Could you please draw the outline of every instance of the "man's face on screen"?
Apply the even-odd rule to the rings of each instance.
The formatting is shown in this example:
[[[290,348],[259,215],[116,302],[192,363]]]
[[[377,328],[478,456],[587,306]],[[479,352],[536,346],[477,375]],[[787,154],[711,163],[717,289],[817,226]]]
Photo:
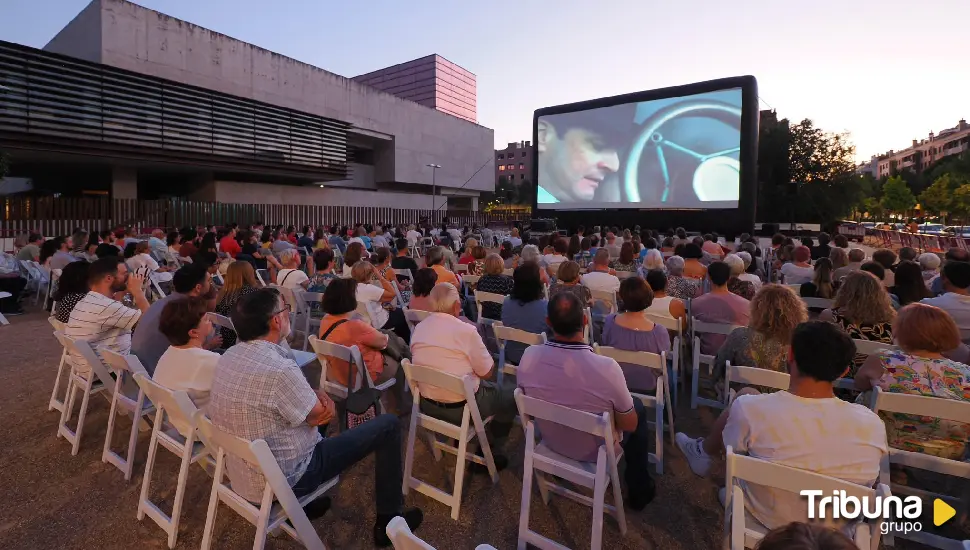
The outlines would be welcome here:
[[[593,199],[597,189],[609,175],[617,172],[619,168],[619,157],[616,149],[606,144],[604,139],[596,132],[579,128],[568,129],[561,137],[550,127],[544,143],[540,142],[540,153],[546,157],[543,161],[546,179],[540,180],[545,189],[562,201],[588,201]]]

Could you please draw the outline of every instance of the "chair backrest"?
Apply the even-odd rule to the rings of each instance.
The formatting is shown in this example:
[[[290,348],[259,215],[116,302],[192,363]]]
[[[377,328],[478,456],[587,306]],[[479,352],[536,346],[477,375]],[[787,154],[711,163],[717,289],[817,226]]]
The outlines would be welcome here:
[[[488,302],[490,303],[503,304],[506,297],[505,295],[475,290],[475,300],[477,305],[478,317],[478,324],[482,324],[484,319],[483,314],[483,303]]]
[[[416,325],[432,314],[428,311],[419,310],[407,309],[405,311],[405,318],[411,329],[413,331],[415,325]]]
[[[178,429],[183,436],[188,436],[188,432],[182,434],[182,430],[186,427],[194,428],[194,416],[198,409],[185,391],[173,391],[153,381],[146,372],[134,373],[134,379],[150,402],[158,408],[162,408],[172,424]]]
[[[88,342],[84,340],[78,340],[64,334],[63,332],[55,331],[55,336],[64,348],[70,353],[74,355],[79,356],[86,362],[93,372],[107,388],[113,388],[113,380],[108,369]]]
[[[615,292],[590,289],[591,295],[595,303],[596,302],[603,302],[609,305],[610,309],[610,313],[615,313],[617,310],[617,301]]]
[[[610,412],[606,411],[600,415],[574,409],[546,401],[526,396],[520,388],[516,388],[514,394],[524,427],[533,418],[555,423],[596,436],[605,438],[612,444],[612,422]],[[612,449],[612,445],[607,445],[608,449]]]
[[[202,410],[196,410],[193,419],[198,429],[199,435],[205,446],[214,451],[218,449],[228,454],[244,461],[248,464],[259,469],[274,492],[279,496],[281,487],[278,480],[282,479],[285,486],[289,487],[285,477],[280,469],[267,444],[264,440],[249,441],[230,434],[215,426]]]
[[[874,341],[855,339],[852,340],[856,346],[856,351],[858,354],[871,355],[879,352],[883,350],[893,350],[898,348],[895,345]]]
[[[63,332],[66,326],[65,324],[55,318],[52,316],[48,318],[49,323],[53,326],[54,330],[57,331]]]
[[[476,275],[469,275],[467,274],[462,277],[463,282],[467,285],[477,285],[481,277],[482,276]]]
[[[679,336],[682,332],[681,318],[669,318],[649,313],[645,313],[645,317],[649,320],[669,330],[677,332]]]
[[[616,277],[621,280],[625,280],[625,279],[638,276],[635,271],[616,271]]]
[[[414,396],[418,398],[420,394],[418,384],[426,384],[461,395],[465,395],[468,401],[474,401],[475,387],[475,374],[469,374],[462,377],[429,367],[411,363],[408,359],[403,359],[402,364],[410,387]]]
[[[411,281],[412,285],[414,280],[414,275],[410,269],[394,269],[395,275],[400,276],[406,277]]]
[[[399,286],[395,276],[391,281],[389,281],[395,293],[395,297],[398,303],[397,306],[403,309],[407,307],[407,304],[404,299],[399,287]]]
[[[547,341],[546,335],[533,333],[505,326],[499,323],[493,325],[496,338],[500,346],[504,346],[506,341],[511,341],[521,343],[527,345],[544,345]]]
[[[308,340],[322,367],[320,381],[321,385],[333,386],[339,389],[344,387],[339,384],[328,380],[327,374],[329,367],[329,358],[337,359],[348,362],[353,365],[352,369],[356,371],[353,390],[359,390],[365,378],[369,386],[373,386],[370,377],[366,375],[365,363],[358,347],[354,346],[349,347],[319,339],[315,335],[310,335]]]
[[[909,414],[970,424],[970,402],[947,399],[939,397],[887,392],[878,387],[874,387],[870,400],[870,408],[875,412],[883,411]]]
[[[729,387],[731,383],[736,383],[765,386],[781,390],[787,390],[790,385],[790,374],[755,367],[739,366],[733,365],[727,360],[725,370],[725,387]],[[730,392],[724,392],[725,398],[727,400]]]
[[[514,269],[510,269],[512,268],[508,269],[504,269],[503,271],[503,275],[508,276],[513,276],[514,272]]]
[[[612,358],[619,363],[626,363],[633,364],[649,368],[658,371],[660,376],[664,375],[666,362],[666,352],[662,352],[658,354],[642,351],[635,351],[623,350],[613,347],[594,344],[594,352],[600,355]]]
[[[264,269],[256,269],[255,272],[256,278],[260,285],[264,287],[267,286],[267,281],[271,279],[268,270]]]
[[[834,299],[819,298],[813,297],[801,297],[802,300],[808,308],[823,309],[831,309],[834,304]]]
[[[691,317],[691,329],[695,336],[699,333],[724,335],[728,335],[736,329],[741,327],[741,325],[737,325],[725,323],[714,323],[697,320],[696,317]]]
[[[468,264],[459,264],[455,266],[454,272],[457,274],[463,274],[468,272]]]
[[[148,375],[147,371],[142,364],[137,356],[132,354],[126,355],[122,355],[114,351],[106,349],[100,350],[100,356],[104,363],[112,370],[119,372],[126,373],[133,376],[137,374],[141,374]]]

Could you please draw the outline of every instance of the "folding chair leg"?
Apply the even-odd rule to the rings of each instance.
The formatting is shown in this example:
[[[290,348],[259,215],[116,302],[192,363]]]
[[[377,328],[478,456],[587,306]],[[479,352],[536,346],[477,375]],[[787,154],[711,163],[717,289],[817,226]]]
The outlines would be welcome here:
[[[102,463],[109,463],[109,456],[111,453],[111,442],[113,438],[118,402],[118,393],[116,391],[112,398],[111,405],[109,412],[108,424],[105,439],[102,455]]]
[[[219,487],[223,476],[224,458],[224,452],[220,449],[217,460],[216,469],[213,478],[213,485],[210,494],[210,500],[208,505],[206,522],[204,528],[201,550],[211,550],[213,534],[219,501]]]
[[[696,411],[698,403],[699,381],[699,365],[695,363],[693,367],[691,386],[691,409]]]
[[[415,451],[417,422],[419,414],[417,403],[413,406],[409,424],[408,437],[407,441],[403,476],[402,491],[402,495],[407,495],[409,491],[412,477],[414,455]],[[432,440],[431,445],[432,449],[435,448]]]
[[[171,529],[168,539],[168,544],[170,549],[174,548],[176,542],[180,520],[180,514],[186,488],[188,475],[194,443],[194,433],[186,439],[185,448],[183,452],[179,473],[171,518]]]
[[[656,473],[660,476],[663,472],[663,426],[664,416],[659,403],[655,411],[655,455],[657,460],[656,469]]]
[[[139,434],[139,426],[144,417],[141,413],[143,409],[143,402],[144,398],[137,400],[138,412],[132,413],[133,420],[129,437],[127,456],[125,462],[125,480],[130,481],[133,471],[133,463],[137,445],[137,441]]]
[[[456,458],[455,479],[452,500],[452,509],[451,516],[453,520],[457,521],[459,517],[462,493],[467,462],[466,456],[468,445],[466,437],[462,437],[459,443]],[[467,433],[467,425],[468,419],[466,413],[465,424],[462,434]]]
[[[536,470],[535,475],[540,494],[545,505],[548,505],[550,500],[549,482],[546,478],[544,473],[537,471]]]
[[[521,494],[520,517],[518,533],[517,550],[526,550],[526,538],[529,528],[529,522],[532,484],[532,480],[534,471],[533,466],[533,457],[532,453],[534,442],[528,441],[523,468],[522,495]],[[543,499],[547,503],[547,494],[543,492]],[[540,491],[543,490],[542,482],[540,481]]]
[[[605,460],[600,459],[597,468],[596,477],[593,495],[592,530],[591,539],[591,550],[601,550],[602,544],[602,537],[605,509],[605,497],[607,478]]]
[[[614,507],[616,508],[616,519],[620,529],[621,534],[625,536],[627,532],[627,527],[625,515],[625,511],[620,482],[618,472],[618,468],[615,467],[608,470],[612,483]]]
[[[91,383],[90,380],[82,392],[84,392],[79,413],[78,422],[74,434],[74,439],[72,449],[72,456],[76,456],[78,452],[87,409],[89,404]],[[93,371],[90,376],[94,376]]]
[[[160,409],[156,414],[156,421],[153,427],[152,435],[149,444],[149,449],[144,472],[142,486],[137,509],[137,518],[139,521],[143,520],[146,514],[145,510],[147,505],[149,490],[157,452],[159,446],[158,439],[158,434],[162,424],[163,414]]]
[[[5,325],[9,325],[9,321],[6,318],[1,312],[0,315],[0,326]]]
[[[426,438],[431,449],[434,458],[436,462],[440,462],[442,455],[442,451],[438,448],[437,443],[437,435],[429,431],[426,431]]]
[[[73,415],[73,410],[77,388],[73,378],[73,376],[69,376],[68,384],[65,395],[65,404],[61,414],[57,435],[59,437],[65,435],[61,432],[67,429],[67,423]]]
[[[62,411],[65,405],[64,401],[58,399],[58,392],[66,361],[67,353],[65,349],[62,353],[60,360],[54,385],[49,403],[49,411],[55,410]]]

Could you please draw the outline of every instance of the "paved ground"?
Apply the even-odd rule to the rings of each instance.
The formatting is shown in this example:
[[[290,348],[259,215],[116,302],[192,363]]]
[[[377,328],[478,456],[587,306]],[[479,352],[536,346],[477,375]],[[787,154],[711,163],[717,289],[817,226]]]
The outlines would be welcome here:
[[[136,521],[136,507],[147,451],[148,433],[140,436],[135,475],[127,484],[118,470],[100,461],[109,404],[102,398],[93,399],[79,455],[72,457],[67,442],[55,437],[57,414],[46,409],[60,350],[43,313],[34,310],[30,315],[12,318],[12,325],[0,328],[0,349],[5,350],[0,363],[0,490],[3,500],[0,521],[0,549],[120,549],[135,546],[145,550],[166,548],[164,533],[149,520]],[[722,529],[722,514],[716,499],[717,480],[704,480],[692,475],[679,452],[669,441],[665,443],[665,473],[657,478],[658,498],[641,513],[628,512],[628,534],[622,538],[614,521],[606,519],[603,547],[613,549],[715,549]],[[467,483],[459,521],[453,521],[444,505],[413,493],[407,497],[408,504],[423,507],[427,520],[418,533],[439,549],[471,549],[483,542],[501,549],[515,548],[522,484],[522,432],[516,428],[509,445],[511,464],[494,487],[485,476],[472,476]],[[373,523],[373,460],[367,460],[346,473],[334,494],[334,508],[314,523],[328,547],[342,549],[371,548],[371,527]],[[589,547],[591,510],[555,496],[547,508],[533,491],[532,528],[573,548]],[[199,548],[212,481],[200,468],[191,470],[177,548]],[[223,505],[217,521],[215,549],[251,549],[255,529]],[[170,507],[178,464],[175,456],[161,450],[152,494],[165,500],[164,509]],[[443,485],[454,463],[445,458],[446,469],[434,465],[424,447],[419,445],[415,473],[437,485]],[[681,403],[676,429],[700,435],[714,419],[707,410],[691,411]],[[299,548],[285,536],[270,541],[268,548]],[[127,429],[120,429],[116,441],[127,441]]]

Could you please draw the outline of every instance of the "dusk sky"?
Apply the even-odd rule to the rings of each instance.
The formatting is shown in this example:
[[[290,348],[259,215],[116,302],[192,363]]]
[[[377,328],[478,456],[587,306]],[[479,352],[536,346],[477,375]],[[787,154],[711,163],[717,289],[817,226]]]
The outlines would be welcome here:
[[[495,144],[502,149],[507,142],[531,139],[532,110],[545,106],[747,73],[758,77],[762,108],[770,106],[789,119],[811,118],[825,130],[850,132],[860,160],[891,149],[899,149],[970,116],[970,62],[966,27],[970,19],[970,1],[964,0],[823,0],[787,2],[783,0],[684,0],[669,2],[624,0],[434,1],[429,0],[352,2],[312,0],[138,0],[142,5],[348,77],[436,52],[477,75],[479,123],[495,130]],[[36,47],[43,46],[87,4],[89,0],[0,0],[0,39]]]

